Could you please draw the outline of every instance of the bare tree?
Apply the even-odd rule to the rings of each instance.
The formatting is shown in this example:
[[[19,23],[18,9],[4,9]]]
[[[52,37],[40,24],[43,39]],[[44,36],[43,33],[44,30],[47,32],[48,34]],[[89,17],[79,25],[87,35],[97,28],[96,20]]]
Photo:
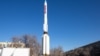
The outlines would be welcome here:
[[[20,41],[21,43],[21,38],[17,37],[13,37],[12,40],[13,44],[12,42],[13,47],[21,47]]]
[[[59,46],[59,47],[51,49],[51,53],[50,51],[51,55],[52,56],[63,56],[63,50],[61,46]]]
[[[22,40],[25,44],[25,47],[31,48],[30,49],[31,54],[30,52],[31,56],[33,55],[36,56],[40,55],[39,54],[40,48],[40,44],[39,44],[37,39],[36,36],[26,35],[24,35],[22,39]]]
[[[17,37],[13,37],[12,40],[12,42],[15,42],[13,43],[21,41],[21,38]]]
[[[11,40],[15,43],[20,41],[25,44],[26,49],[27,48],[30,48],[30,56],[38,56],[40,51],[40,45],[36,37],[37,36],[25,35],[20,38],[16,37],[11,38],[13,39]],[[15,46],[16,46],[16,45],[15,44]],[[17,44],[17,46],[18,46],[18,45]]]

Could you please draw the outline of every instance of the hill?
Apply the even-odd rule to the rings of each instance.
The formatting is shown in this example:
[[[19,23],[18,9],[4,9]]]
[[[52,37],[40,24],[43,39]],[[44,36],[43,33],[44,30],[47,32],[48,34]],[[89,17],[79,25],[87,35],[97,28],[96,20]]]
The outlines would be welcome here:
[[[100,56],[100,41],[96,41],[98,42],[91,43],[87,45],[77,48],[73,50],[71,50],[67,52],[64,53],[64,56]]]

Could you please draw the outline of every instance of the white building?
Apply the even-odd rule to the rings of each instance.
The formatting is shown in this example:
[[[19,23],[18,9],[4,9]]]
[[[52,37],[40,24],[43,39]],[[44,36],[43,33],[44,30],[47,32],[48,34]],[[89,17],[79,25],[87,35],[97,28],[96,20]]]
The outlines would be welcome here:
[[[15,42],[17,43],[11,42],[0,42],[0,48],[4,48],[8,47],[12,48],[16,47],[15,48],[19,47],[17,48],[24,48],[25,46],[25,44],[20,42]]]
[[[0,49],[1,50],[0,55],[1,56],[30,56],[30,48],[2,48],[4,49]]]

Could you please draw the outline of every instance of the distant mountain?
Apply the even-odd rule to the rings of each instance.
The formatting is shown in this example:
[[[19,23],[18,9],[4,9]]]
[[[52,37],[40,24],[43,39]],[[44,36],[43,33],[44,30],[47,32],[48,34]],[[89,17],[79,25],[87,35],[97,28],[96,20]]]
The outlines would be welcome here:
[[[71,50],[67,52],[64,53],[64,56],[100,56],[100,41],[99,41],[92,43],[78,48],[77,48],[73,50]]]

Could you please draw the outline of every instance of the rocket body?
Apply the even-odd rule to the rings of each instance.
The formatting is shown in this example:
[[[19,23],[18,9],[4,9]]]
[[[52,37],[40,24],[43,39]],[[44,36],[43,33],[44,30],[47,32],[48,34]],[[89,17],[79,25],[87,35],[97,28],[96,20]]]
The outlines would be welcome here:
[[[47,15],[47,1],[45,0],[44,5],[44,23],[43,28],[44,32],[48,32],[48,22],[47,18],[48,20]]]
[[[44,5],[44,18],[43,31],[44,31],[42,41],[42,43],[43,47],[42,45],[43,54],[42,52],[43,56],[49,56],[50,54],[50,49],[49,45],[50,45],[49,41],[48,28],[48,24],[47,11],[47,1],[45,0]]]

